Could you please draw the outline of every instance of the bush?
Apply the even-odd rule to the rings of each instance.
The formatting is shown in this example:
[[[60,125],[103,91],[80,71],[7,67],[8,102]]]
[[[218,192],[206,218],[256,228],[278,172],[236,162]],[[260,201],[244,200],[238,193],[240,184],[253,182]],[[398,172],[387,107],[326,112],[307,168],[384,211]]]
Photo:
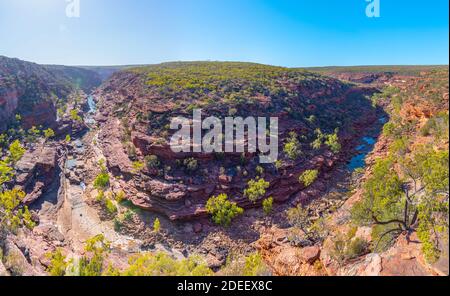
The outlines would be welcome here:
[[[127,276],[212,276],[213,273],[199,256],[192,256],[186,259],[181,260],[177,260],[162,252],[158,252],[156,253],[147,253],[136,255],[130,259],[130,266],[120,275]]]
[[[105,198],[105,195],[103,190],[99,190],[97,195],[96,197],[96,201],[99,202],[103,202]]]
[[[262,202],[263,210],[266,215],[268,215],[272,212],[273,208],[273,198],[271,197],[269,197]]]
[[[66,257],[62,254],[61,249],[58,248],[58,249],[51,253],[47,253],[46,256],[50,261],[50,263],[48,267],[47,266],[47,271],[50,275],[51,276],[63,276],[66,274],[66,270],[68,266],[68,262],[66,262]]]
[[[86,241],[85,247],[86,255],[80,258],[79,265],[79,276],[101,276],[103,271],[104,254],[110,251],[110,243],[105,239],[104,235],[100,234]]]
[[[317,129],[315,130],[316,138],[311,144],[311,147],[316,150],[320,149],[322,146],[324,138],[325,137],[320,129]]]
[[[161,229],[161,226],[160,221],[157,217],[154,222],[153,227],[154,232],[159,233]]]
[[[144,168],[145,164],[142,162],[138,161],[134,161],[132,164],[133,170],[136,174],[137,173],[141,172]]]
[[[334,244],[332,249],[331,256],[337,261],[342,264],[349,260],[357,258],[365,254],[369,249],[369,243],[365,239],[358,237],[354,237],[355,235],[356,227],[354,231],[350,230],[347,234],[338,234],[333,240]]]
[[[207,212],[211,215],[213,220],[216,224],[221,225],[226,227],[230,226],[233,219],[239,215],[243,214],[244,210],[236,205],[236,203],[230,202],[226,194],[219,194],[221,195],[211,197],[207,202],[206,207]]]
[[[335,153],[339,153],[341,149],[341,144],[339,143],[338,130],[336,130],[334,134],[326,135],[325,144],[326,145]]]
[[[106,209],[106,211],[110,214],[116,214],[117,212],[118,211],[116,206],[110,199],[106,198],[105,200],[104,198],[104,205]]]
[[[70,116],[72,120],[77,121],[82,121],[82,119],[80,115],[79,116],[79,111],[75,109],[71,109],[73,110],[70,110]]]
[[[55,136],[55,132],[50,128],[49,128],[45,130],[44,129],[44,134],[45,138],[49,139]]]
[[[247,256],[239,255],[231,255],[227,258],[227,262],[225,266],[219,271],[219,275],[224,276],[268,276],[272,275],[270,270],[259,253],[254,253]]]
[[[262,176],[264,173],[264,168],[260,166],[257,166],[255,170],[256,170],[256,174],[260,176]]]
[[[160,167],[160,162],[157,156],[155,155],[149,155],[145,157],[145,161],[148,169],[156,169]]]
[[[244,190],[244,196],[246,196],[250,201],[255,202],[266,194],[266,189],[270,187],[270,183],[261,178],[261,179],[254,180],[250,180],[248,183],[248,188]]]
[[[285,145],[283,150],[286,155],[292,160],[296,160],[301,154],[301,149],[300,144],[297,138],[297,134],[295,132],[291,132],[289,137]]]
[[[307,170],[301,174],[298,181],[306,187],[310,186],[311,185],[317,180],[319,172],[318,170]]]
[[[191,173],[196,171],[198,167],[198,161],[196,159],[192,158],[188,158],[183,161],[183,164],[187,172]]]
[[[94,183],[94,187],[97,189],[105,189],[109,186],[110,178],[108,173],[106,172],[102,172],[95,178]]]
[[[387,137],[391,137],[396,131],[396,127],[394,123],[393,122],[389,122],[385,124],[383,128],[383,135]]]
[[[428,136],[432,134],[438,139],[448,139],[449,127],[449,115],[445,113],[440,113],[433,117],[428,120],[421,130],[421,135],[424,136]]]
[[[11,161],[14,163],[20,160],[25,153],[26,151],[22,146],[19,140],[15,140],[9,147],[9,152]]]
[[[124,191],[121,190],[115,194],[115,200],[119,203],[123,202],[126,198],[126,195]]]

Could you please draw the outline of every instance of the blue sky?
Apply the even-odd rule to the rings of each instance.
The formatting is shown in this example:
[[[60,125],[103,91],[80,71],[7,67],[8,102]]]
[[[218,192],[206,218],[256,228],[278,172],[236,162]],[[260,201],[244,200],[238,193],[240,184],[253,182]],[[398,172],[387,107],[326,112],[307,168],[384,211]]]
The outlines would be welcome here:
[[[299,66],[417,64],[448,64],[449,38],[448,0],[381,0],[381,18],[367,18],[365,12],[367,3],[363,0],[131,0],[80,0],[81,7],[80,18],[67,18],[65,11],[67,3],[63,0],[0,0],[0,54],[41,63],[76,65],[99,65],[144,64],[184,60],[215,60],[248,61],[285,66]]]

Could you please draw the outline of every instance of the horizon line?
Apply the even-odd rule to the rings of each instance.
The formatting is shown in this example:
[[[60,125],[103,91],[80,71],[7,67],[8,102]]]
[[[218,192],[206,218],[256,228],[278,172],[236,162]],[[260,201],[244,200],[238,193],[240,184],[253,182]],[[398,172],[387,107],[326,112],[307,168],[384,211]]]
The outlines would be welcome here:
[[[141,67],[164,64],[169,63],[182,63],[205,62],[225,62],[248,63],[258,64],[262,65],[280,67],[289,68],[293,69],[298,68],[303,69],[326,68],[354,67],[415,67],[413,66],[422,67],[442,67],[446,66],[449,67],[449,64],[405,64],[366,64],[344,65],[337,65],[315,66],[283,66],[258,62],[249,61],[229,60],[207,60],[209,59],[201,60],[171,60],[154,63],[125,64],[90,64],[92,65],[84,64],[71,64],[49,63],[40,63],[16,57],[10,57],[0,54],[0,57],[4,57],[12,59],[17,59],[22,61],[29,62],[44,66],[57,66],[76,67],[80,68],[93,67]]]

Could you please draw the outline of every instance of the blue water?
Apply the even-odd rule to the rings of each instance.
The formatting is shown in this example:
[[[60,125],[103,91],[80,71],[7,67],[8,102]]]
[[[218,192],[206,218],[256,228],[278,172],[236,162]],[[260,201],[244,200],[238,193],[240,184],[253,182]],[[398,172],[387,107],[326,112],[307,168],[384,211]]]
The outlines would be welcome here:
[[[365,149],[366,147],[366,145],[359,145],[356,149],[357,151],[361,151]]]
[[[352,172],[359,168],[364,168],[366,164],[365,158],[372,150],[376,141],[377,140],[372,137],[367,137],[367,136],[360,139],[363,143],[356,147],[356,150],[360,152],[360,153],[354,156],[349,162],[347,166],[347,169]]]
[[[376,140],[374,138],[370,137],[363,137],[363,141],[367,143],[368,145],[373,146],[376,142]]]
[[[94,100],[93,96],[89,95],[91,96],[88,96],[87,103],[88,103],[89,111],[87,112],[91,113],[95,113],[96,111],[96,102]]]

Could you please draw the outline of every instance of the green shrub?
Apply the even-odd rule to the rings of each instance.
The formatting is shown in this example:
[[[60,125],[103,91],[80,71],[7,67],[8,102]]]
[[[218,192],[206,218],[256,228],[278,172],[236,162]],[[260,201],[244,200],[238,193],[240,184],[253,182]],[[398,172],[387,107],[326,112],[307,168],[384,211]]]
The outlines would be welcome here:
[[[147,166],[147,168],[151,169],[155,169],[159,168],[161,164],[157,156],[155,155],[149,155],[145,157],[145,161]]]
[[[120,275],[127,276],[212,276],[213,272],[199,256],[192,256],[188,258],[180,260],[177,260],[162,252],[158,252],[156,253],[144,253],[133,256],[130,260],[130,266]]]
[[[154,222],[153,227],[154,232],[159,233],[161,229],[161,226],[160,221],[157,217]]]
[[[75,109],[71,109],[73,110],[70,110],[70,116],[72,120],[77,121],[82,121],[82,117],[79,115],[79,111]]]
[[[206,207],[207,212],[211,215],[213,220],[216,224],[221,225],[226,227],[230,226],[233,219],[239,215],[243,214],[244,210],[236,205],[236,203],[230,202],[226,194],[219,194],[221,195],[211,197],[207,202]]]
[[[114,199],[115,197],[115,200],[119,203],[123,202],[126,198],[126,195],[124,191],[120,190],[120,191],[116,193]]]
[[[47,266],[47,271],[50,275],[51,276],[63,276],[66,274],[66,270],[69,264],[66,259],[66,256],[63,255],[61,249],[57,248],[54,252],[47,253],[46,256],[50,261],[50,263],[48,267]]]
[[[94,187],[97,189],[105,189],[109,186],[110,180],[109,174],[106,172],[102,172],[95,178],[94,183]]]
[[[383,127],[383,135],[387,137],[390,137],[394,135],[396,131],[396,125],[392,122],[387,122]]]
[[[365,254],[369,251],[369,243],[364,239],[359,237],[355,237],[355,232],[351,230],[346,234],[339,233],[333,240],[333,247],[331,253],[332,258],[342,264],[349,260],[357,258]]]
[[[260,198],[264,197],[266,193],[266,189],[270,187],[270,183],[265,181],[265,180],[261,178],[259,179],[253,180],[249,180],[247,189],[244,190],[244,196],[246,196],[250,201],[255,202]]]
[[[317,180],[319,173],[319,171],[317,170],[306,170],[306,171],[302,173],[299,177],[299,182],[305,186],[305,187],[309,187],[311,185]]]
[[[271,197],[268,198],[262,201],[263,209],[263,210],[266,215],[268,215],[272,212],[273,208],[273,198]]]
[[[183,164],[187,172],[191,173],[195,172],[198,168],[198,161],[196,159],[192,158],[188,158],[183,161]]]
[[[117,212],[118,211],[116,206],[110,199],[106,198],[105,200],[104,198],[104,205],[106,209],[106,211],[110,214],[116,214]]]
[[[226,265],[218,272],[219,275],[224,276],[268,276],[272,275],[270,270],[259,253],[254,253],[247,256],[241,255],[230,255],[227,259]]]
[[[257,166],[255,170],[256,170],[256,174],[260,176],[262,176],[264,173],[264,168],[260,166]]]
[[[324,143],[335,153],[339,153],[341,149],[341,144],[339,143],[338,130],[336,130],[334,134],[332,134],[326,135],[325,141]]]
[[[140,172],[144,169],[145,165],[143,162],[139,161],[134,161],[132,164],[133,170],[135,173],[139,173]]]
[[[19,140],[15,140],[9,147],[9,152],[11,161],[14,163],[20,160],[25,153],[26,152],[25,148],[23,148]]]
[[[283,149],[284,153],[292,160],[294,160],[299,159],[297,158],[301,156],[301,148],[300,143],[297,138],[297,134],[295,132],[291,132],[289,137],[286,142]]]
[[[44,129],[44,134],[45,138],[49,139],[54,137],[55,136],[55,132],[50,128],[49,128],[45,130]]]

